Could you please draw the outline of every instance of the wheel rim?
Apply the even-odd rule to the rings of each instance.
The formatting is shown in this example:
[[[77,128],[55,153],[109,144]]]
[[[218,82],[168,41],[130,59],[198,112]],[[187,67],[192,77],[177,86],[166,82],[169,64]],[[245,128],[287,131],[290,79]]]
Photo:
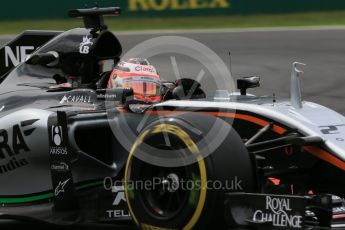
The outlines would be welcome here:
[[[152,189],[143,189],[140,194],[147,210],[149,214],[154,216],[160,219],[171,219],[183,209],[187,203],[192,191],[187,190],[182,183],[192,180],[191,174],[186,167],[168,168],[156,166],[145,164],[142,169],[142,172],[145,173],[145,180],[149,181],[153,181]]]
[[[175,217],[173,212],[164,212],[169,215],[162,215],[163,213],[157,209],[154,211],[154,205],[148,205],[144,202],[151,201],[145,198],[149,197],[147,196],[143,199],[144,191],[143,187],[139,188],[137,185],[133,186],[132,182],[145,181],[148,177],[148,172],[142,169],[145,164],[152,166],[151,164],[133,157],[139,147],[143,142],[158,149],[170,149],[171,147],[164,144],[149,142],[152,140],[159,140],[157,134],[150,136],[150,128],[146,131],[144,131],[133,146],[130,153],[126,166],[125,174],[126,196],[129,209],[133,219],[138,226],[145,225],[148,223],[154,225],[158,223],[151,223],[152,220],[168,221],[164,223],[168,223],[179,215],[178,210]],[[191,229],[194,227],[202,213],[206,198],[207,190],[207,179],[206,168],[204,159],[198,159],[197,163],[190,165],[184,165],[183,167],[188,169],[189,174],[186,178],[191,178],[195,185],[192,190],[188,190],[189,194],[184,197],[189,199],[183,199],[185,204],[180,204],[180,208],[184,210],[185,223],[181,223],[175,228],[184,229]],[[171,150],[177,150],[174,154],[187,154],[191,153],[198,157],[200,153],[198,148],[195,143],[187,133],[178,127],[172,125],[172,128],[167,127],[166,129],[171,136],[176,138],[175,140],[180,141],[180,143],[174,143],[174,148]],[[133,211],[137,209],[138,215],[142,218],[138,219],[137,218],[136,212]],[[180,149],[186,147],[183,151],[179,151]],[[146,213],[140,216],[139,213]],[[149,216],[154,218],[150,220]],[[150,174],[154,176],[158,174]],[[178,132],[174,131],[177,129]]]

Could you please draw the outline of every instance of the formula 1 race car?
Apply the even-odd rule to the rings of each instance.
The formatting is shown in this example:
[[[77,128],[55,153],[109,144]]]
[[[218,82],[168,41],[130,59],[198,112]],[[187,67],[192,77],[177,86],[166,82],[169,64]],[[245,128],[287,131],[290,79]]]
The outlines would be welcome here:
[[[116,87],[108,88],[108,83],[114,69],[107,67],[119,63],[122,50],[120,42],[104,25],[103,15],[119,15],[120,9],[115,7],[74,10],[69,12],[71,17],[83,17],[85,27],[63,32],[41,31],[26,31],[1,49],[0,122],[0,219],[37,220],[53,224],[70,225],[81,223],[90,223],[132,221],[141,229],[226,229],[239,227],[262,229],[336,229],[345,227],[345,117],[323,106],[301,100],[298,63],[294,63],[291,78],[291,98],[281,99],[271,96],[259,97],[247,93],[247,89],[259,86],[259,77],[249,77],[238,79],[237,86],[240,92],[235,93],[219,90],[209,97],[198,82],[188,79],[160,83],[161,101],[139,101],[132,88]],[[23,58],[28,50],[34,51],[28,58]]]

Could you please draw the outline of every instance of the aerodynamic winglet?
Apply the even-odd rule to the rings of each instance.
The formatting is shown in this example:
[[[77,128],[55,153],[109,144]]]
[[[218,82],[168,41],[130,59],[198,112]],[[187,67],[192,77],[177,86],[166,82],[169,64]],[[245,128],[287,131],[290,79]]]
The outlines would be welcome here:
[[[299,77],[301,73],[302,75],[304,72],[296,68],[299,65],[305,66],[306,64],[298,62],[294,62],[292,67],[291,80],[290,98],[292,106],[297,109],[301,109],[302,107],[301,91],[300,86],[300,81]]]

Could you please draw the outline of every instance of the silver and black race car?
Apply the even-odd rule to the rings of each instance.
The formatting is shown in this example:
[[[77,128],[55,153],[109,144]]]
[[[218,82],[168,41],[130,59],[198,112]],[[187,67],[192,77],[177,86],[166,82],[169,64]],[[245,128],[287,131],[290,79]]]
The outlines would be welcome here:
[[[321,105],[301,100],[298,63],[294,63],[291,78],[291,98],[282,99],[271,96],[259,97],[247,93],[247,89],[259,86],[259,77],[251,77],[237,80],[238,94],[219,89],[214,95],[206,95],[199,83],[190,79],[161,83],[162,102],[148,103],[135,101],[132,88],[106,88],[105,83],[110,75],[100,64],[110,60],[115,64],[119,62],[122,50],[120,43],[104,24],[103,15],[119,15],[120,8],[106,8],[95,8],[70,11],[70,17],[83,17],[85,26],[65,32],[41,31],[26,31],[1,49],[0,120],[0,219],[37,220],[53,224],[70,225],[81,223],[90,223],[132,221],[141,229],[227,229],[239,227],[261,229],[338,229],[345,227],[345,117]],[[36,50],[25,59],[23,58],[28,50]]]

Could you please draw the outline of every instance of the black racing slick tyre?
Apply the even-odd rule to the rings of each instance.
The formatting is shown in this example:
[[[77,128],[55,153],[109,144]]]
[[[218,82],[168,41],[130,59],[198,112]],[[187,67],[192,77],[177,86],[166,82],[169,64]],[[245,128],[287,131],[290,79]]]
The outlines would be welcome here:
[[[224,206],[224,194],[230,192],[255,192],[257,188],[257,181],[255,165],[237,132],[226,122],[218,118],[204,115],[190,113],[168,118],[154,122],[142,131],[130,152],[125,171],[125,187],[127,203],[132,217],[140,229],[209,229],[215,226],[219,229],[225,229]],[[211,142],[205,137],[211,126],[217,126],[221,129],[227,126],[228,130],[222,140],[212,152],[207,154]],[[140,157],[144,154],[151,154],[155,156],[169,155],[162,164]],[[181,158],[180,164],[170,166],[164,163]],[[190,162],[184,159],[193,159],[195,160]]]

